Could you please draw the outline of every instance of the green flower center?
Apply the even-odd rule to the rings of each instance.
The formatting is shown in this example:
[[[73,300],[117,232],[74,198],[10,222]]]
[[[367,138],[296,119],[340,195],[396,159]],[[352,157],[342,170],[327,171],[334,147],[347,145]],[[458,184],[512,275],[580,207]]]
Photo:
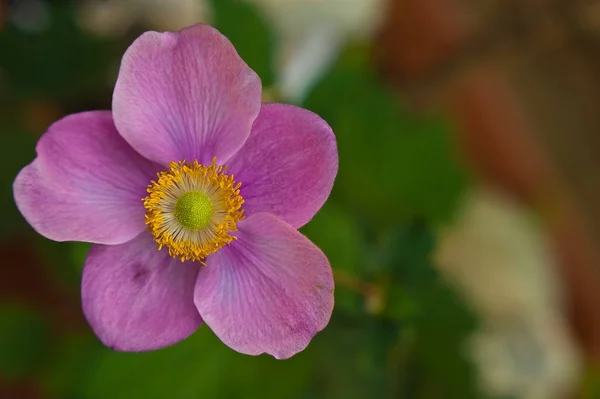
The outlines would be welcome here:
[[[178,199],[175,208],[175,215],[179,223],[184,227],[190,230],[199,230],[205,228],[211,221],[213,214],[213,206],[212,202],[206,194],[196,191],[192,191],[184,194]]]

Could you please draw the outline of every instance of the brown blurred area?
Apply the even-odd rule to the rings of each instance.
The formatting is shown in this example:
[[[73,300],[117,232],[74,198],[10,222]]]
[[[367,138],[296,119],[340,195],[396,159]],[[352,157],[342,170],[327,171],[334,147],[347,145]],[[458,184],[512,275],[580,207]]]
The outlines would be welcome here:
[[[442,109],[454,120],[461,148],[483,182],[497,184],[541,213],[555,245],[561,262],[559,272],[564,280],[569,314],[575,333],[585,350],[589,362],[600,364],[600,222],[600,116],[600,2],[587,0],[389,0],[387,17],[379,37],[376,56],[381,73],[417,110]]]

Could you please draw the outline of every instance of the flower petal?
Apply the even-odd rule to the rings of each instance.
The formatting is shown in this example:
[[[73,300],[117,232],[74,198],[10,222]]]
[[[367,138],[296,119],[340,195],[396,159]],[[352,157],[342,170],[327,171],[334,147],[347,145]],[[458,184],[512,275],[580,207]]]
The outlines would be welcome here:
[[[55,241],[84,241],[107,244],[118,244],[130,240],[144,230],[144,208],[141,200],[146,194],[145,190],[151,179],[156,177],[156,165],[138,155],[120,136],[115,128],[109,111],[97,111],[70,115],[53,124],[37,143],[37,158],[19,173],[13,187],[16,204],[25,218],[37,232]]]
[[[213,157],[217,157],[218,161],[225,162],[241,147],[248,137],[253,121],[260,110],[261,94],[261,83],[259,78],[239,56],[230,41],[213,28],[206,25],[196,25],[176,33],[145,32],[131,45],[124,55],[113,98],[113,111],[117,128],[124,138],[139,152],[146,157],[164,165],[172,161],[197,160],[201,163],[210,163]]]
[[[239,224],[238,239],[207,259],[207,266],[199,273],[195,290],[195,303],[204,321],[224,343],[239,352],[252,355],[268,353],[279,359],[288,358],[305,348],[313,336],[327,325],[331,315],[334,302],[333,293],[334,285],[331,268],[325,255],[303,235],[271,214],[261,213],[252,216]]]
[[[193,301],[194,285],[199,268],[199,263],[187,262],[183,263],[169,256],[167,249],[159,250],[148,232],[144,232],[130,242],[116,246],[94,245],[90,251],[83,273],[82,290],[82,302],[85,315],[95,333],[104,344],[114,349],[124,351],[141,351],[157,349],[173,344],[186,338],[200,326],[201,320]]]
[[[237,181],[242,182],[241,194],[244,199],[244,211],[247,216],[257,212],[268,212],[277,216],[294,227],[299,228],[310,220],[323,205],[331,191],[338,168],[338,158],[335,136],[326,122],[317,115],[307,110],[290,105],[278,104],[264,104],[253,126],[250,137],[242,148],[227,164],[229,172],[233,173]]]

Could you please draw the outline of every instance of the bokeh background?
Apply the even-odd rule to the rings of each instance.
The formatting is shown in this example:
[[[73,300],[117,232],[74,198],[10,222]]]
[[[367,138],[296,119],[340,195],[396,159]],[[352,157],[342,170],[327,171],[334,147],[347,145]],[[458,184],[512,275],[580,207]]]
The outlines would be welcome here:
[[[600,7],[596,1],[524,0],[89,0],[85,1],[3,0],[0,7],[0,399],[237,398],[451,398],[527,399],[600,398],[600,156],[600,80]],[[79,284],[88,244],[51,242],[36,234],[20,216],[12,198],[12,181],[20,169],[34,158],[36,141],[51,123],[65,114],[94,109],[109,109],[121,55],[134,38],[146,30],[175,30],[199,22],[212,23],[233,42],[241,56],[263,78],[264,100],[294,103],[319,113],[333,127],[338,139],[340,169],[331,198],[302,232],[322,248],[331,261],[336,281],[336,306],[329,326],[315,338],[305,351],[286,361],[241,355],[224,346],[206,326],[178,345],[150,353],[117,353],[101,346],[87,325],[80,309]]]

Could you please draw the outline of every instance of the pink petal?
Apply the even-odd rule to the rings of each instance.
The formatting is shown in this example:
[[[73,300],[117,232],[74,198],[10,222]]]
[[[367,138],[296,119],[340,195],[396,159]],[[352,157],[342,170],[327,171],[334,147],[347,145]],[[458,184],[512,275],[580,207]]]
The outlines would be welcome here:
[[[333,293],[334,287],[331,268],[325,255],[303,235],[271,214],[257,213],[239,224],[239,239],[208,258],[206,267],[199,273],[195,290],[195,303],[204,321],[224,343],[239,352],[252,355],[267,353],[279,359],[288,358],[305,348],[315,334],[327,325],[331,315],[334,303]]]
[[[229,172],[233,173],[237,181],[242,182],[241,194],[244,199],[244,210],[246,215],[262,212],[271,212],[297,229],[309,221],[323,205],[331,191],[338,167],[338,158],[335,136],[326,122],[317,115],[307,110],[295,106],[280,104],[264,104],[253,126],[250,137],[238,153],[227,163]]]
[[[14,183],[14,195],[17,206],[27,221],[42,235],[56,241],[84,241],[107,244],[118,244],[128,241],[144,230],[144,208],[141,200],[146,194],[146,188],[152,178],[156,178],[156,166],[139,155],[121,138],[114,126],[110,111],[96,111],[70,115],[53,124],[37,143],[37,158],[20,172]]]
[[[213,157],[224,163],[241,147],[248,137],[253,121],[260,110],[261,94],[261,83],[259,78],[238,55],[231,43],[215,29],[206,25],[196,25],[176,33],[145,32],[131,45],[123,57],[120,71],[113,97],[113,111],[117,127],[122,136],[139,152],[146,157],[164,165],[172,161],[197,160],[201,163],[210,163]]]
[[[106,346],[123,351],[141,351],[157,349],[173,344],[186,338],[200,326],[201,319],[193,303],[194,285],[199,268],[199,263],[187,262],[183,263],[169,256],[165,248],[159,252],[149,233],[145,232],[130,242],[116,246],[94,245],[90,251],[83,273],[82,290],[83,312],[95,333]]]

